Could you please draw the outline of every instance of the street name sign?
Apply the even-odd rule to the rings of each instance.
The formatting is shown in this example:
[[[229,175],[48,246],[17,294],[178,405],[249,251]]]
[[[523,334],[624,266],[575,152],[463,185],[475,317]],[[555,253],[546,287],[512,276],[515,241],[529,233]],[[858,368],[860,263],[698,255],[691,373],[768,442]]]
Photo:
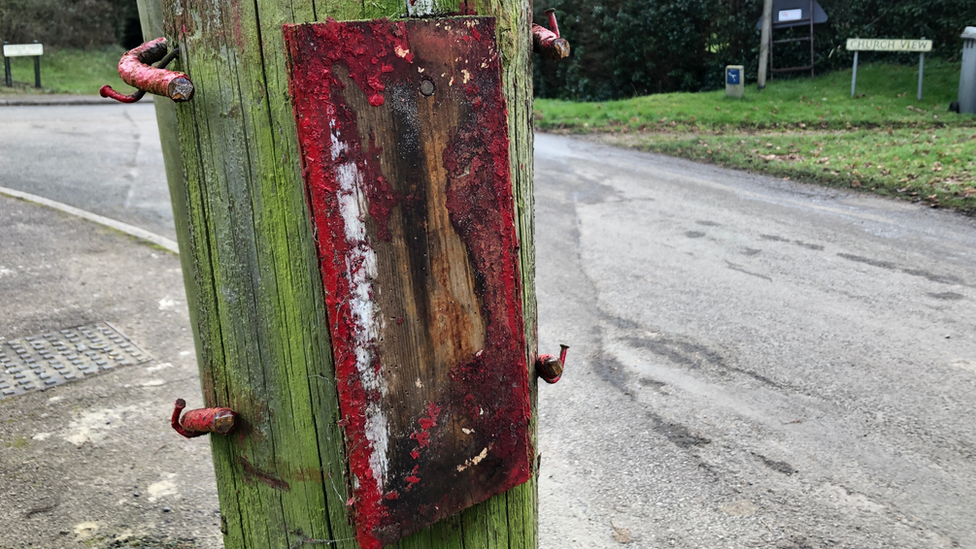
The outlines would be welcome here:
[[[900,51],[921,53],[926,52],[931,52],[933,43],[932,40],[898,39],[866,39],[854,38],[846,41],[846,49],[849,51],[884,51],[893,52]]]
[[[43,44],[7,44],[3,45],[3,57],[9,57],[39,56],[43,55]]]
[[[920,102],[922,95],[922,85],[924,69],[924,54],[932,50],[933,41],[922,39],[867,39],[853,38],[846,41],[846,50],[854,52],[851,92],[853,98],[856,94],[856,81],[859,51],[905,52],[919,53],[919,72],[917,98]]]

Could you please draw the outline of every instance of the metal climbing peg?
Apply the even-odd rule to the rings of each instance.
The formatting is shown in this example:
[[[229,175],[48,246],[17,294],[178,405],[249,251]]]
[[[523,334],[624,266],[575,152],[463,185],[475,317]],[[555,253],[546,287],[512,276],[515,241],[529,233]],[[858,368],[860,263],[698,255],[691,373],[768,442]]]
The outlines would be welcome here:
[[[171,422],[172,428],[187,439],[209,433],[227,434],[234,428],[237,416],[236,412],[228,408],[207,408],[190,410],[180,416],[186,406],[185,400],[180,398],[176,400]]]
[[[135,93],[128,95],[121,94],[105,84],[100,90],[100,95],[125,103],[132,103],[140,100],[147,92],[170,98],[177,103],[191,100],[194,92],[193,84],[185,73],[164,69],[179,53],[178,46],[167,54],[166,38],[158,38],[130,50],[123,55],[118,65],[118,72],[123,81],[138,89]],[[159,61],[158,67],[150,65]]]
[[[570,46],[568,41],[560,37],[559,29],[556,20],[554,9],[548,9],[544,12],[547,16],[551,30],[536,24],[532,25],[533,44],[535,52],[550,60],[559,60],[570,56]]]

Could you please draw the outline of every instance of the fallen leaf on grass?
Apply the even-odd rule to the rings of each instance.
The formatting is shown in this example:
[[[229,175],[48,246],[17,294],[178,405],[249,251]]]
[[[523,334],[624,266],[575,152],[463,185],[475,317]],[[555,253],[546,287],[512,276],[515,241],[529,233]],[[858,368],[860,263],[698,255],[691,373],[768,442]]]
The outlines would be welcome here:
[[[772,154],[764,155],[760,154],[759,157],[767,161],[800,161],[804,160],[804,157],[800,155],[793,153],[789,153],[791,154],[781,155]]]

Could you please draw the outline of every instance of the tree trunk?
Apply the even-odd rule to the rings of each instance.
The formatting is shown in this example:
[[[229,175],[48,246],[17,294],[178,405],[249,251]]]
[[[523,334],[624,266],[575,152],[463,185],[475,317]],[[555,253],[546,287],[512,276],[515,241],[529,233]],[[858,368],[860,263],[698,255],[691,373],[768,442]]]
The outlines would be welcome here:
[[[349,519],[347,469],[321,275],[300,164],[298,141],[289,91],[282,24],[460,12],[457,0],[354,1],[205,0],[139,0],[143,26],[150,38],[163,34],[182,48],[177,69],[189,73],[196,90],[192,101],[175,106],[158,97],[156,102],[206,405],[233,408],[243,420],[232,436],[211,435],[226,547],[261,549],[325,545],[353,548],[357,546]],[[495,17],[507,105],[511,168],[518,235],[528,364],[535,362],[536,322],[533,244],[531,10],[527,0],[480,0],[465,11]],[[400,541],[399,547],[530,548],[537,546],[537,472],[530,481]],[[534,441],[536,386],[534,374],[530,376]]]

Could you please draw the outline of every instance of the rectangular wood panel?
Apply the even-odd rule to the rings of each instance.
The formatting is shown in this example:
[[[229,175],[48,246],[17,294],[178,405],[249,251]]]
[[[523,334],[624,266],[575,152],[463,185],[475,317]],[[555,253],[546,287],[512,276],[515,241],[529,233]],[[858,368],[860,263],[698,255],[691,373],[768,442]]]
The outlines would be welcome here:
[[[303,157],[303,169],[318,243],[348,456],[353,512],[361,547],[380,547],[530,479],[532,450],[528,430],[530,406],[506,117],[493,18],[469,17],[397,21],[331,22],[284,27],[290,55],[290,87]]]

